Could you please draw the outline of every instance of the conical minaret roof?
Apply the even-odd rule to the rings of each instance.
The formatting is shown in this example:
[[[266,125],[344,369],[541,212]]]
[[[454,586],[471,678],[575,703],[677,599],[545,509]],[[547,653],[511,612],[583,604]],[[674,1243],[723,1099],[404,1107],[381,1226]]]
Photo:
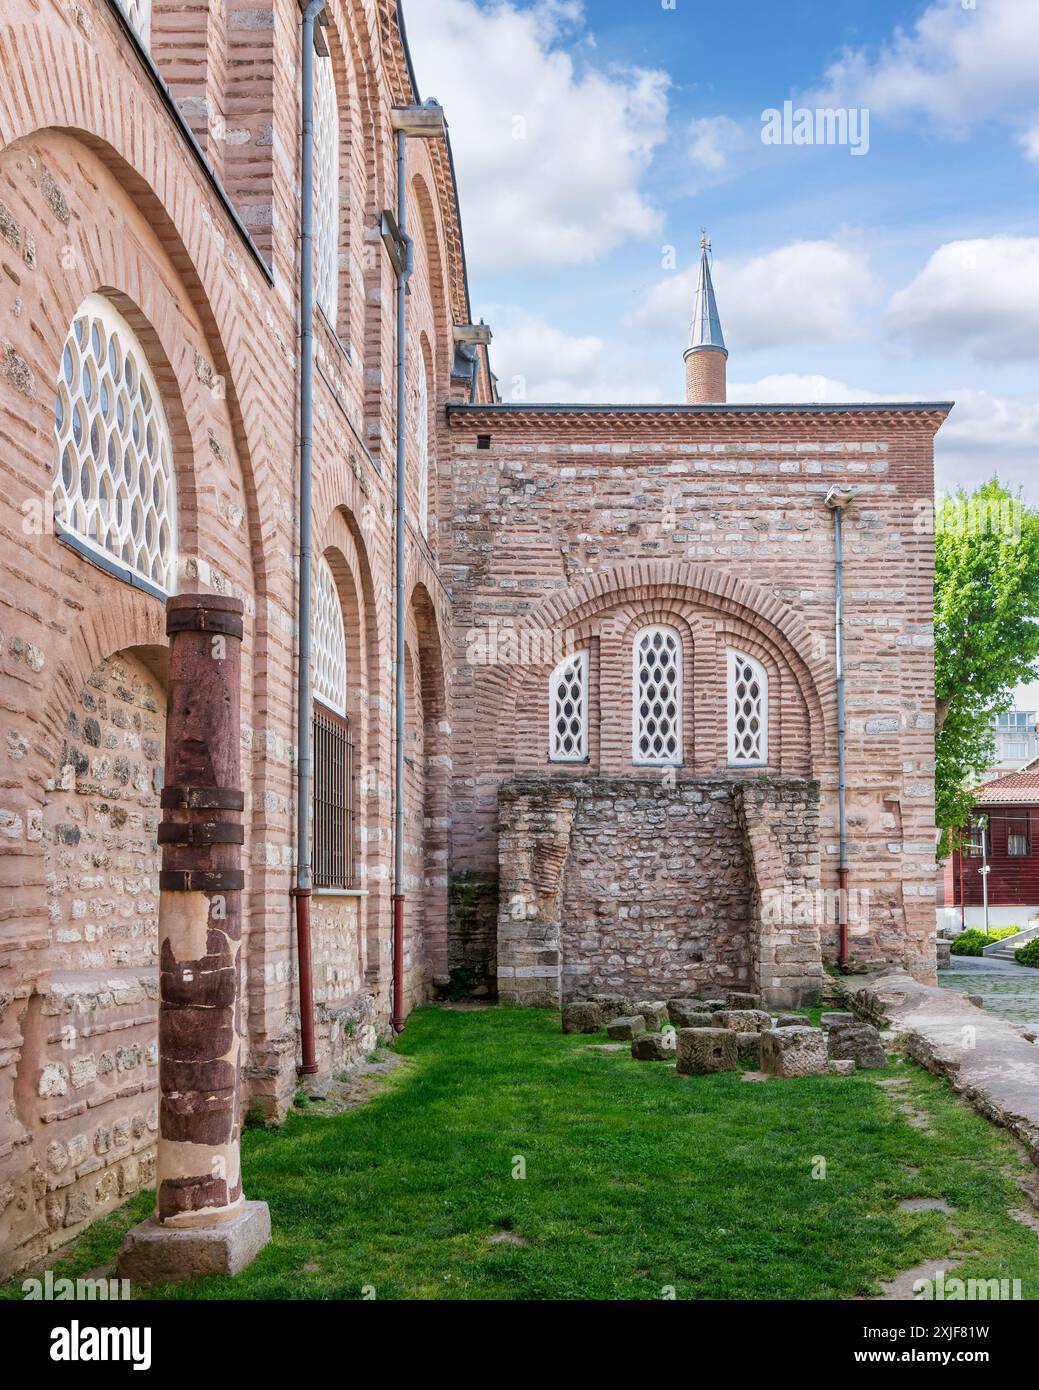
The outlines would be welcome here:
[[[689,343],[687,351],[709,348],[719,350],[727,356],[727,350],[724,340],[712,281],[709,261],[710,245],[705,233],[701,234],[701,254]]]

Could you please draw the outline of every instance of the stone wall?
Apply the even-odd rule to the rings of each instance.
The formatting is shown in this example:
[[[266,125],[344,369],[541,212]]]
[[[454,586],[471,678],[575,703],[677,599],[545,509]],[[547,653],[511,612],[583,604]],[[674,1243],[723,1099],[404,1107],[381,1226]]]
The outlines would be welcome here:
[[[652,998],[727,989],[758,989],[775,1004],[800,1003],[818,996],[822,972],[818,927],[794,921],[785,904],[798,894],[813,897],[819,882],[818,787],[801,779],[738,778],[692,780],[669,785],[659,779],[521,779],[503,785],[499,794],[500,897],[497,950],[498,993],[503,1001],[551,1006],[569,998],[607,991]]]
[[[25,1253],[43,1253],[79,1233],[83,1226],[153,1180],[158,1062],[157,1033],[158,824],[165,717],[164,691],[156,673],[130,653],[108,659],[95,670],[66,710],[63,747],[44,804],[42,826],[51,972],[43,992],[31,992],[15,1006],[23,1040],[15,1078],[15,1106],[31,1167],[6,1204],[0,1189],[0,1249],[26,1241]]]

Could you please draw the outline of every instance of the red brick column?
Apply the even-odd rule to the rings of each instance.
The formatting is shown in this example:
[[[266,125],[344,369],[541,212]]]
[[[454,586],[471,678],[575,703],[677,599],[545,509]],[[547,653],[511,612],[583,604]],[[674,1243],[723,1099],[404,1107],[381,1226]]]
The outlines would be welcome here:
[[[240,1161],[240,982],[243,809],[240,758],[242,601],[219,595],[184,594],[167,601],[167,630],[170,640],[163,817],[158,836],[162,851],[159,918],[160,958],[159,1071],[160,1098],[156,1218],[128,1236],[119,1265],[125,1276],[148,1282],[240,1269],[269,1238],[269,1218],[264,1203],[243,1203]]]

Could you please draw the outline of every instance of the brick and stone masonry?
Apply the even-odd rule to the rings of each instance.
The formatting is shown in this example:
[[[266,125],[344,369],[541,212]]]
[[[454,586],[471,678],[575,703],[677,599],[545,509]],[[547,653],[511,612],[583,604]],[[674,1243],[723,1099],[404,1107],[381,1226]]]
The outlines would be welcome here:
[[[767,912],[781,885],[836,882],[832,533],[822,497],[835,481],[859,489],[845,520],[852,885],[870,889],[870,913],[851,930],[856,960],[901,963],[926,980],[933,968],[932,537],[913,521],[932,496],[932,442],[940,406],[550,408],[499,404],[486,350],[455,342],[472,317],[449,149],[437,140],[410,142],[407,221],[415,237],[406,384],[406,1000],[409,1009],[445,978],[493,996],[510,951],[538,953],[548,998],[628,974],[650,1000],[680,975],[796,995],[835,948],[832,923],[796,924]],[[137,35],[115,0],[16,3],[0,34],[0,816],[0,1274],[45,1255],[154,1178],[159,1108],[158,836],[168,663],[164,594],[203,590],[241,601],[242,852],[239,1112],[283,1116],[295,1093],[300,1021],[291,910],[295,776],[300,21],[296,0],[252,8],[151,3],[150,27]],[[392,842],[395,276],[379,230],[396,197],[391,107],[418,101],[394,0],[328,0],[326,41],[339,105],[335,308],[315,314],[315,552],[330,568],[344,626],[344,706],[355,754],[355,884],[313,897],[314,992],[320,1069],[328,1074],[366,1053],[388,1029]],[[164,418],[172,499],[166,587],[128,582],[123,545],[110,564],[54,527],[60,432],[75,438],[65,347],[87,367],[95,295],[141,356]],[[647,622],[673,626],[684,652],[682,760],[673,770],[631,764],[631,640]],[[768,765],[753,770],[727,766],[724,653],[733,644],[761,663],[770,680]],[[566,644],[588,649],[588,754],[582,765],[549,763],[547,679]],[[501,786],[534,782],[563,797],[548,859],[531,865],[520,822],[497,829],[523,802]],[[512,919],[498,887],[525,859],[534,918]],[[80,431],[95,468],[113,436],[92,395],[98,434]],[[630,832],[673,826],[675,854]],[[534,633],[520,660],[501,653],[508,634]],[[725,886],[716,908],[706,902],[707,859]],[[113,442],[113,486],[127,476]]]

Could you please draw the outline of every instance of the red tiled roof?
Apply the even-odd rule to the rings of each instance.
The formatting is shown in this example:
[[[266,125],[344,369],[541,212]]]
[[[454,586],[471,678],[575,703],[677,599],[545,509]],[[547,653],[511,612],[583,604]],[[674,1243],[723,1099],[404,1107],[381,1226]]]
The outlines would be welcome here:
[[[1039,771],[1018,771],[982,784],[975,792],[975,800],[977,805],[1002,804],[1039,804]]]

